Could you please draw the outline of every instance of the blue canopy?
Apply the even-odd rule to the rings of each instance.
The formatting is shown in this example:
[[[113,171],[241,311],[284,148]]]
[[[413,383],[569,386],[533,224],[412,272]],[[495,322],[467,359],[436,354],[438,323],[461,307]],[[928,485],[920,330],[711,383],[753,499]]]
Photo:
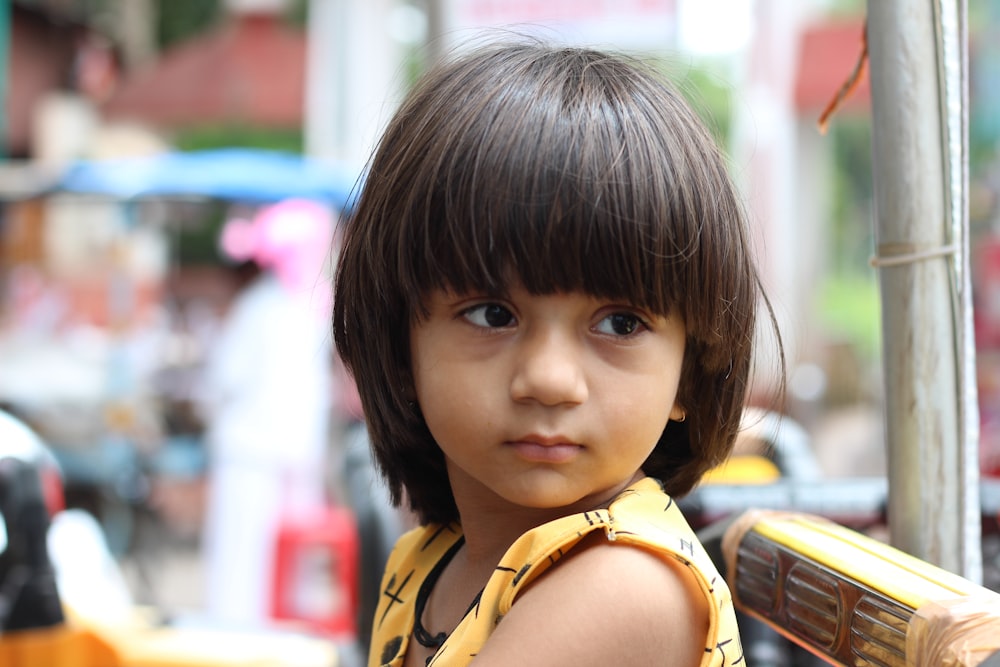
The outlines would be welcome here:
[[[349,208],[361,178],[361,170],[341,162],[313,159],[290,153],[244,148],[221,149],[187,152],[169,152],[149,157],[77,162],[68,169],[56,185],[57,190],[77,193],[105,195],[122,199],[150,197],[197,196],[253,203],[267,203],[289,198],[307,198],[326,202],[342,210]]]

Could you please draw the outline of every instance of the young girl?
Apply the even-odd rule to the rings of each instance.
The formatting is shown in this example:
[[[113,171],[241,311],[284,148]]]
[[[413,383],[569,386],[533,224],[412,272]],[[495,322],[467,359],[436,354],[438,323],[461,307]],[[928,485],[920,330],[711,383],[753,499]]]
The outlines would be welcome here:
[[[430,72],[409,96],[383,135],[345,238],[336,283],[334,323],[336,347],[357,381],[376,459],[396,503],[407,502],[422,524],[399,540],[387,566],[372,631],[370,665],[423,666],[739,665],[742,654],[729,591],[673,502],[728,455],[739,426],[749,369],[759,283],[747,241],[744,212],[723,158],[682,97],[649,69],[626,58],[583,49],[520,43],[480,48]]]

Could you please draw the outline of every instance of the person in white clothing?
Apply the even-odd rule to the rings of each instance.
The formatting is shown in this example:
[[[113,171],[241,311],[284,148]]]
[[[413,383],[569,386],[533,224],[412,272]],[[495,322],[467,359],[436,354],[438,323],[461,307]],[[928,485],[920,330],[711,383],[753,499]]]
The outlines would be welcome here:
[[[276,532],[283,513],[305,513],[326,505],[326,455],[331,404],[331,344],[329,331],[330,284],[323,267],[330,250],[333,224],[331,211],[316,202],[287,200],[260,210],[252,220],[229,220],[223,230],[220,245],[223,252],[251,276],[235,298],[206,364],[202,396],[209,461],[209,485],[203,538],[206,580],[205,605],[208,615],[227,624],[258,625],[266,623],[270,613]]]

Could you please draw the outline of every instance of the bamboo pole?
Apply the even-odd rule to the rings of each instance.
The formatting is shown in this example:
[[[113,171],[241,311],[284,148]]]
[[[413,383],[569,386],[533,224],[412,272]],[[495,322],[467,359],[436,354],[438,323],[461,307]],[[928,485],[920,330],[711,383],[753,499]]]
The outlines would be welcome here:
[[[873,118],[873,154],[876,209],[876,258],[881,288],[887,453],[889,465],[889,523],[892,544],[905,551],[974,580],[982,579],[979,533],[978,458],[973,465],[977,444],[975,394],[969,372],[969,292],[966,200],[964,98],[964,42],[958,38],[965,24],[964,4],[951,0],[869,0],[867,29],[871,75]]]

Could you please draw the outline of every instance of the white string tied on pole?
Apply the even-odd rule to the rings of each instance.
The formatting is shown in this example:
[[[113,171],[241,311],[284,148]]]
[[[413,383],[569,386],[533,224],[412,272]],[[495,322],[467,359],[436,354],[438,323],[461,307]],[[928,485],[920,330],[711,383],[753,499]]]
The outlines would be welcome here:
[[[878,254],[870,258],[869,263],[873,268],[893,267],[938,258],[954,256],[961,250],[958,244],[951,244],[925,250],[906,252],[884,252],[881,246]],[[893,244],[894,247],[898,247],[902,244]]]

